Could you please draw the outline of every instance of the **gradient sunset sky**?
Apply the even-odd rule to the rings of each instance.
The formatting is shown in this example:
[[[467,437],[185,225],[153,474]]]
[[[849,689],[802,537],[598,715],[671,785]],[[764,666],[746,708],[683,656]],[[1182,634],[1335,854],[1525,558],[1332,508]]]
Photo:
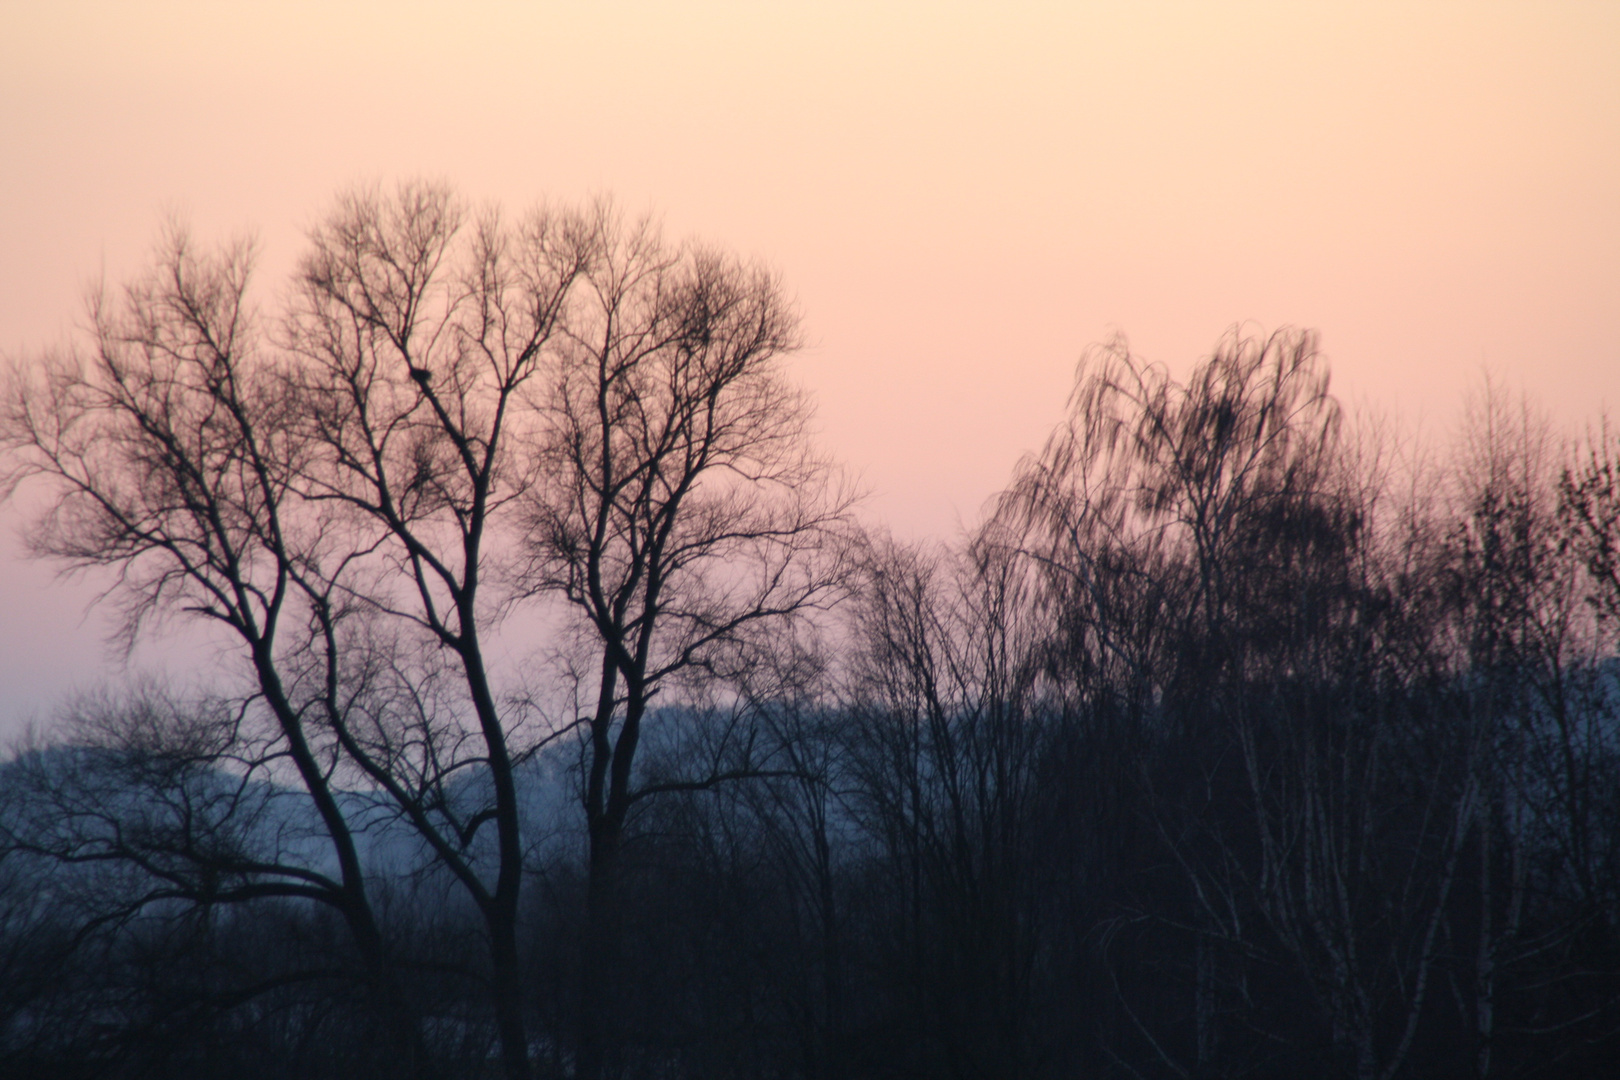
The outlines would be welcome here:
[[[1620,3],[822,3],[187,3],[0,0],[0,352],[16,360],[67,337],[98,274],[115,283],[138,269],[165,214],[180,215],[204,241],[252,231],[261,239],[261,297],[272,304],[310,224],[345,185],[426,175],[510,208],[610,191],[629,209],[658,211],[672,233],[697,235],[776,265],[799,300],[811,344],[794,364],[815,399],[825,448],[864,477],[870,515],[908,536],[952,534],[1057,422],[1082,350],[1121,332],[1140,354],[1183,372],[1233,322],[1317,327],[1340,394],[1446,431],[1483,372],[1530,394],[1571,430],[1620,405]],[[0,515],[0,736],[112,672],[86,587],[52,585],[52,567],[21,560],[10,510]]]

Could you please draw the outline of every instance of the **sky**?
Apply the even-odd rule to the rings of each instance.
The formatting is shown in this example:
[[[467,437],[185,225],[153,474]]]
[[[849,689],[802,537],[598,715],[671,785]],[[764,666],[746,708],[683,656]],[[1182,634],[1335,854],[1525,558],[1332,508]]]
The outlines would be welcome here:
[[[1058,422],[1085,347],[1124,334],[1139,355],[1184,373],[1231,324],[1317,328],[1340,396],[1444,432],[1483,375],[1529,395],[1572,431],[1620,401],[1620,3],[1528,3],[853,3],[181,2],[0,0],[0,354],[17,363],[73,334],[91,281],[118,282],[140,270],[163,221],[178,216],[204,241],[256,235],[264,300],[272,304],[310,226],[344,187],[419,176],[448,180],[470,200],[509,207],[611,193],[625,208],[777,267],[800,306],[809,343],[791,368],[816,401],[820,440],[871,492],[866,513],[904,537],[952,536]],[[49,715],[65,695],[129,673],[106,647],[93,582],[59,583],[52,566],[22,559],[15,508],[0,510],[0,740]]]

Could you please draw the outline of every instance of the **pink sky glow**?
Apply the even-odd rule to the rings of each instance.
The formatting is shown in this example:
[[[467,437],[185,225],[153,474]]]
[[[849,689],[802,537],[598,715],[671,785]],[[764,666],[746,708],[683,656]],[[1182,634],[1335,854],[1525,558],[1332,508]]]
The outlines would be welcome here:
[[[472,200],[524,205],[611,191],[627,209],[658,211],[672,233],[697,235],[776,265],[799,300],[810,342],[794,368],[816,400],[823,445],[865,479],[869,515],[907,536],[948,536],[977,511],[1058,418],[1085,346],[1123,332],[1140,354],[1183,372],[1233,322],[1317,327],[1340,394],[1446,432],[1483,372],[1531,395],[1572,431],[1620,402],[1620,4],[1604,3],[916,3],[170,3],[0,0],[0,350],[17,360],[70,334],[89,280],[118,281],[139,268],[165,215],[180,215],[204,241],[253,231],[261,241],[261,296],[272,302],[310,224],[345,185],[418,176],[447,178]],[[21,559],[11,510],[0,514],[0,738],[78,688],[119,677],[85,587],[53,584],[51,567]]]

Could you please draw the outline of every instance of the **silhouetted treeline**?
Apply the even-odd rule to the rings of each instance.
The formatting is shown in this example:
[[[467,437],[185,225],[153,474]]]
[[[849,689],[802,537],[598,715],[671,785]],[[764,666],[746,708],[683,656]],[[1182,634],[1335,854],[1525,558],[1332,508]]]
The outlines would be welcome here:
[[[561,395],[563,487],[530,505],[532,592],[552,588],[586,612],[578,660],[558,661],[579,709],[493,764],[459,710],[485,709],[513,734],[545,706],[461,692],[473,615],[436,632],[458,660],[368,640],[368,665],[311,665],[282,725],[252,728],[270,684],[200,702],[147,689],[80,705],[57,744],[22,751],[0,771],[0,1065],[7,1076],[616,1077],[1605,1077],[1620,1069],[1620,443],[1604,429],[1569,443],[1498,394],[1479,397],[1452,452],[1435,458],[1340,411],[1309,333],[1228,337],[1181,382],[1113,347],[1083,363],[1067,421],[1016,473],[980,528],[954,545],[913,545],[824,528],[844,511],[747,514],[730,487],[668,549],[639,546],[675,518],[679,491],[615,503],[606,448],[665,391],[650,381],[596,435],[584,333],[568,348],[578,370]],[[313,656],[352,657],[357,646],[318,617],[358,603],[360,585],[259,540],[309,590]],[[733,279],[700,264],[664,349],[698,364]],[[770,382],[758,383],[736,438],[801,438]],[[755,562],[691,575],[667,608],[644,582],[710,552]],[[653,423],[624,442],[642,479],[664,473]],[[257,468],[276,499],[316,473],[303,460]],[[522,851],[510,922],[484,883],[509,873]],[[776,462],[719,440],[738,475]],[[426,436],[406,455],[425,476],[444,463]],[[659,375],[677,400],[691,372],[678,364]],[[412,520],[383,522],[416,559]],[[625,504],[623,535],[589,531]],[[456,503],[452,492],[422,496],[425,515]],[[655,646],[651,626],[665,616],[680,632]],[[766,319],[767,352],[791,335]],[[308,763],[287,747],[307,730]]]

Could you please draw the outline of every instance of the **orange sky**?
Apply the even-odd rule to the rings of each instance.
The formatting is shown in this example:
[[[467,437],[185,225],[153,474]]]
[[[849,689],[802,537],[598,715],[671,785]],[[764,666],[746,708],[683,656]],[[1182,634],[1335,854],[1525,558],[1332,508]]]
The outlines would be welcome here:
[[[871,513],[907,535],[945,534],[975,512],[1057,419],[1081,349],[1122,330],[1144,355],[1182,370],[1235,320],[1318,327],[1341,393],[1448,427],[1464,390],[1487,368],[1573,425],[1620,401],[1620,3],[1144,3],[985,4],[497,3],[0,2],[0,350],[14,356],[61,338],[77,315],[83,284],[104,268],[112,281],[137,268],[164,212],[182,213],[205,238],[254,229],[264,245],[262,284],[273,288],[334,191],[355,181],[428,174],[509,206],[611,190],[632,209],[657,208],[670,226],[772,261],[798,295],[812,342],[797,368],[817,399],[824,443],[872,489]],[[18,561],[10,535],[0,556],[0,731],[101,671],[97,623],[80,621],[83,594],[48,586],[49,568]]]

